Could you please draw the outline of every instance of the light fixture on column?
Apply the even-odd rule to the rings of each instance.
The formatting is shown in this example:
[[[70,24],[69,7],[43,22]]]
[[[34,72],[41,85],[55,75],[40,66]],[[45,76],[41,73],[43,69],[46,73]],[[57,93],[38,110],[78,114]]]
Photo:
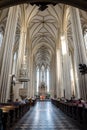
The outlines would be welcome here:
[[[79,64],[79,68],[80,72],[82,75],[87,74],[87,68],[86,64]]]

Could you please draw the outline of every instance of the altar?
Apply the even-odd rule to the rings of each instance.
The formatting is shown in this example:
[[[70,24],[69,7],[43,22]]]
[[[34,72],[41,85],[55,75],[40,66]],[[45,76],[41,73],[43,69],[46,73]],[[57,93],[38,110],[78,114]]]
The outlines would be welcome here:
[[[44,100],[46,98],[47,92],[47,87],[44,82],[41,82],[40,86],[39,87],[39,95],[41,100]]]

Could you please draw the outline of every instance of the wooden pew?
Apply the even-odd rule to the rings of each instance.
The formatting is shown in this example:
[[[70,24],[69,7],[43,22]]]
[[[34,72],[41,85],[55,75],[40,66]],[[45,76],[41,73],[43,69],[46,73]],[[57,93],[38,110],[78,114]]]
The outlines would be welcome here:
[[[59,106],[60,109],[66,114],[74,120],[76,120],[76,123],[80,125],[78,126],[82,126],[80,127],[83,128],[85,130],[87,130],[87,104],[84,104],[84,105],[80,103],[79,104],[77,103],[72,103],[66,102],[68,103],[60,102],[56,100],[56,104],[54,99],[52,99],[52,100],[51,100],[54,105]]]
[[[1,108],[0,111],[0,130],[3,130],[3,114]]]
[[[77,120],[77,104],[75,103],[73,103],[72,108],[72,118],[75,120]]]
[[[84,104],[83,109],[83,114],[82,112],[83,120],[83,124],[84,130],[87,130],[87,104]]]
[[[1,128],[3,126],[3,129],[0,129],[1,130],[10,130],[10,128],[14,126],[17,121],[21,119],[24,114],[30,109],[30,107],[29,103],[25,104],[20,104],[17,106],[16,106],[12,104],[8,104],[10,105],[6,104],[0,105],[0,111],[2,111],[2,113],[3,117],[2,118],[0,114],[0,117],[2,124],[1,123],[2,126],[0,126]]]
[[[80,125],[82,125],[83,121],[83,110],[84,112],[83,108],[83,104],[78,104],[76,114],[77,112],[77,120]]]
[[[9,130],[10,128],[10,121],[9,110],[4,107],[0,107],[1,111],[2,109],[3,115],[2,121],[3,125],[3,130]]]

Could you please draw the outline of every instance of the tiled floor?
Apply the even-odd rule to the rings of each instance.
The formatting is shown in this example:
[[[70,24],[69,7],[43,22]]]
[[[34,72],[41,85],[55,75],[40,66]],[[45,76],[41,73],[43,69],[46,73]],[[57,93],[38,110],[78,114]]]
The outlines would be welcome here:
[[[20,121],[14,129],[15,130],[81,130],[78,128],[72,123],[70,119],[57,108],[53,105],[52,106],[51,102],[46,102],[42,101],[44,102],[37,102],[36,106],[34,108],[30,108],[32,109],[27,113],[26,114]]]

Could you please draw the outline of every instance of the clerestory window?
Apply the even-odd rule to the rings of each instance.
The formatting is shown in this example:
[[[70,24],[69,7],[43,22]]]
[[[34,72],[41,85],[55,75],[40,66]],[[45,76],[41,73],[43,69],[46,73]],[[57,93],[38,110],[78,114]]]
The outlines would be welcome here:
[[[0,31],[0,46],[1,48],[3,37],[3,35]]]
[[[84,37],[85,47],[87,50],[87,29],[85,29],[84,33]]]

